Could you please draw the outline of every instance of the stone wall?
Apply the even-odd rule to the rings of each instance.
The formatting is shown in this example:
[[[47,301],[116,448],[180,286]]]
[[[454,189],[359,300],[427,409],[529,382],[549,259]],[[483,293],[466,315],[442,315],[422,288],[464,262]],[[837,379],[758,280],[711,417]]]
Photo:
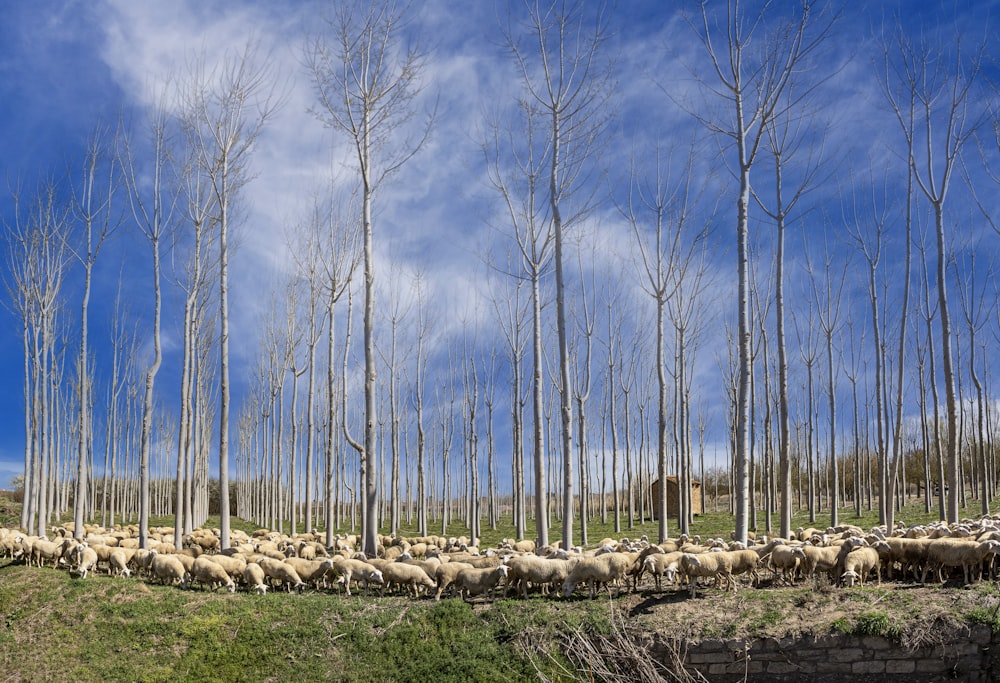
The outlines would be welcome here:
[[[693,643],[660,642],[653,645],[654,656],[665,664],[675,660],[680,653],[688,670],[697,672],[712,682],[725,683],[740,681],[814,681],[822,683],[880,681],[932,682],[959,680],[974,683],[998,680],[1000,676],[1000,646],[1000,636],[995,636],[987,625],[960,629],[952,634],[942,634],[943,644],[909,650],[894,641],[882,637],[835,634],[789,638],[736,639],[723,641],[709,640]]]

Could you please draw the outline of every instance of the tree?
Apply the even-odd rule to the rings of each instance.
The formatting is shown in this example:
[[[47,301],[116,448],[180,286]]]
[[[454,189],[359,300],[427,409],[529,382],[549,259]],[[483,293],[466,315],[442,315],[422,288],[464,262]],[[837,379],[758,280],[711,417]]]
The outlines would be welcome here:
[[[430,130],[430,121],[420,137],[396,143],[396,138],[413,114],[412,104],[419,91],[419,78],[422,67],[422,53],[416,48],[404,48],[402,34],[406,13],[392,0],[380,0],[365,4],[364,10],[351,3],[343,3],[326,22],[330,32],[330,37],[317,36],[309,41],[305,50],[305,61],[317,96],[318,108],[313,112],[325,125],[346,134],[352,144],[361,186],[361,223],[364,259],[364,327],[365,371],[364,410],[365,429],[364,444],[359,453],[365,462],[365,526],[363,530],[363,552],[374,557],[377,544],[377,459],[376,368],[374,330],[375,286],[373,203],[378,188],[420,150]]]
[[[222,549],[230,548],[229,458],[230,384],[229,361],[229,239],[236,226],[234,211],[239,192],[251,179],[249,164],[255,141],[280,104],[280,99],[272,85],[272,77],[265,60],[258,60],[256,43],[248,41],[240,53],[229,53],[215,69],[208,70],[202,61],[192,64],[189,86],[185,93],[184,112],[204,170],[208,177],[215,199],[219,277],[220,334],[219,339],[219,440],[220,532]]]
[[[527,100],[538,109],[544,132],[539,139],[545,151],[539,156],[542,166],[546,167],[547,191],[543,196],[548,206],[553,248],[558,355],[560,435],[563,467],[562,547],[573,546],[573,509],[572,394],[565,294],[564,253],[564,233],[591,211],[593,194],[586,194],[592,163],[606,118],[606,104],[611,92],[611,62],[602,57],[602,48],[608,37],[603,8],[588,17],[586,3],[569,0],[554,0],[547,5],[528,4],[523,39],[508,22],[505,38],[523,84]]]
[[[950,309],[948,303],[945,205],[953,174],[959,162],[962,149],[980,125],[980,115],[974,108],[978,98],[974,88],[986,47],[984,42],[970,57],[963,51],[960,38],[951,54],[940,53],[929,46],[922,37],[918,43],[909,42],[900,28],[893,47],[884,47],[885,61],[884,92],[909,149],[907,161],[913,180],[933,209],[936,241],[936,284],[941,332],[941,358],[947,420],[946,482],[948,489],[946,521],[956,523],[959,517],[959,497],[961,490],[959,475],[960,449],[958,427],[958,402]]]
[[[769,24],[770,3],[764,3],[755,14],[748,13],[739,2],[729,1],[721,21],[716,15],[722,11],[710,12],[708,0],[701,0],[700,22],[691,24],[706,50],[716,85],[710,85],[707,79],[699,80],[708,94],[730,108],[728,114],[695,115],[710,131],[733,145],[735,158],[731,165],[740,185],[736,200],[737,288],[737,322],[738,368],[735,422],[736,540],[747,542],[749,514],[749,461],[751,337],[749,298],[750,283],[748,234],[752,170],[770,121],[796,101],[785,97],[785,92],[795,73],[807,66],[807,62],[829,32],[830,23],[820,24],[813,30],[814,3],[803,0],[789,18]],[[721,48],[715,46],[719,35],[722,39]]]
[[[671,173],[671,154],[664,159],[658,146],[649,176],[643,180],[634,167],[630,180],[627,202],[620,209],[631,227],[640,258],[636,260],[641,287],[654,301],[656,308],[656,322],[657,428],[657,476],[660,482],[659,500],[654,501],[659,522],[659,536],[661,543],[667,539],[667,423],[668,407],[665,350],[665,322],[668,306],[683,285],[685,278],[701,280],[699,272],[692,275],[690,267],[699,245],[706,235],[707,221],[702,229],[688,236],[688,225],[703,190],[692,187],[695,148],[692,144],[685,164],[677,174]],[[687,322],[684,315],[685,301],[676,306],[675,322],[679,335]],[[682,359],[676,369],[677,379],[683,380],[683,338],[676,348]],[[682,531],[687,532],[686,513],[681,505]],[[683,491],[686,476],[678,476],[679,492]],[[680,474],[687,475],[686,460],[682,457]],[[684,401],[678,401],[678,407],[684,409]]]
[[[68,225],[68,212],[57,201],[57,187],[50,183],[40,188],[24,208],[19,190],[13,190],[13,220],[5,225],[6,247],[4,251],[7,261],[5,285],[13,307],[21,321],[24,356],[25,444],[25,494],[21,512],[20,527],[44,535],[49,510],[48,487],[50,477],[51,431],[53,404],[51,393],[56,319],[60,309],[60,295],[69,257],[63,237]]]
[[[84,268],[84,280],[81,309],[80,348],[78,363],[78,397],[79,419],[77,427],[77,477],[74,501],[74,537],[79,540],[83,539],[88,482],[87,464],[92,446],[92,419],[90,408],[92,402],[90,386],[91,375],[88,340],[89,307],[93,270],[100,251],[105,242],[122,223],[113,204],[115,192],[119,183],[113,138],[109,141],[107,131],[98,126],[87,146],[80,180],[81,186],[74,194],[73,210],[82,227],[82,246],[72,245],[70,250]]]

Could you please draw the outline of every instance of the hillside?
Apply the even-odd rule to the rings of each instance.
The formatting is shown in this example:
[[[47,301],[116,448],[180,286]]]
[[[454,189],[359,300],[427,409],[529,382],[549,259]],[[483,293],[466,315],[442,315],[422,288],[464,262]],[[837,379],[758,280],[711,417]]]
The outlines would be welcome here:
[[[936,642],[942,634],[976,622],[1000,628],[1000,591],[990,582],[967,588],[890,585],[845,589],[816,584],[794,588],[744,587],[733,595],[710,589],[691,600],[685,593],[647,589],[617,597],[559,599],[540,597],[474,602],[363,596],[348,598],[328,593],[250,595],[187,591],[152,584],[143,579],[94,576],[82,581],[64,570],[30,568],[7,559],[0,561],[0,661],[6,681],[329,680],[357,681],[428,680],[569,680],[588,678],[597,663],[614,671],[618,657],[623,671],[640,672],[642,645],[653,634],[693,640],[851,632],[890,636],[906,648]]]

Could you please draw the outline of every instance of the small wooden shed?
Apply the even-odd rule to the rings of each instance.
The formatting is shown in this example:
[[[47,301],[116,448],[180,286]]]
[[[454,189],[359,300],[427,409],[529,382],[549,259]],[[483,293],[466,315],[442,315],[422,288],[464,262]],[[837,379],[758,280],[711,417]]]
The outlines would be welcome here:
[[[668,516],[679,517],[679,484],[677,476],[667,476],[666,481],[666,491]],[[691,486],[691,497],[692,511],[695,516],[704,513],[702,486],[700,480],[692,479]],[[658,518],[660,480],[658,479],[651,484],[651,493],[653,504],[653,519]]]

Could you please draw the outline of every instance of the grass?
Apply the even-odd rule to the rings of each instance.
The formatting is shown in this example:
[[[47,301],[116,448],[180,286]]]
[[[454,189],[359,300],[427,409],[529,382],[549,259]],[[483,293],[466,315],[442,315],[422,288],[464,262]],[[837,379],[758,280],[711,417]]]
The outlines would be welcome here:
[[[691,601],[682,593],[645,591],[615,598],[561,600],[536,596],[469,605],[457,599],[436,602],[395,597],[344,597],[328,593],[250,595],[188,591],[151,584],[143,580],[94,576],[84,582],[62,570],[32,568],[0,559],[0,669],[3,680],[147,681],[379,681],[428,679],[439,681],[568,679],[576,675],[565,648],[567,632],[597,638],[615,634],[623,622],[635,634],[704,638],[779,636],[808,630],[889,637],[907,643],[941,619],[967,624],[985,624],[1000,633],[1000,589],[987,582],[963,589],[882,586],[846,589],[811,584],[790,588],[743,589],[731,595],[710,588]],[[618,535],[610,523],[589,525],[591,543],[609,537],[657,535],[657,523],[626,525]],[[733,518],[709,513],[696,519],[691,532],[727,538]],[[514,532],[508,524],[483,533],[483,544],[493,545]],[[897,512],[898,519],[918,521],[921,505]],[[842,520],[870,527],[878,519],[843,515]],[[233,518],[233,527],[252,531],[255,525]],[[468,533],[464,525],[449,525],[451,535]],[[156,518],[151,526],[171,526],[171,518]],[[808,516],[796,516],[793,526],[808,525]],[[559,538],[561,527],[551,527],[551,538]]]
[[[503,601],[483,619],[461,600],[415,602],[401,597],[347,599],[324,593],[258,596],[180,590],[135,580],[98,576],[82,581],[61,570],[28,567],[0,560],[0,666],[10,680],[143,681],[187,681],[298,680],[385,681],[406,678],[451,681],[487,680],[503,670],[510,680],[532,679],[536,668],[517,645],[525,632],[558,623],[515,601]]]

